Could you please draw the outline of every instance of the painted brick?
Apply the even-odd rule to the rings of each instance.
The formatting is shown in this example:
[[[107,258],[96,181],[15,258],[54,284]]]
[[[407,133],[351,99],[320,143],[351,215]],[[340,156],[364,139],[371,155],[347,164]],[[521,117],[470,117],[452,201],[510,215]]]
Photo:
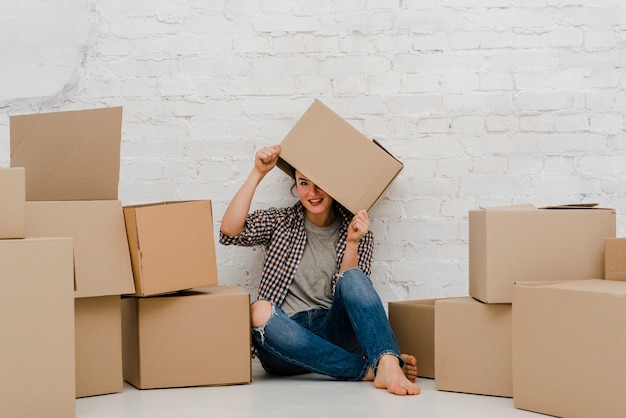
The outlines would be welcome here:
[[[377,138],[405,167],[371,212],[376,248],[372,279],[383,300],[467,295],[467,212],[475,207],[528,203],[538,205],[591,201],[617,209],[618,235],[626,233],[626,190],[624,174],[626,147],[626,93],[626,63],[623,52],[626,3],[608,0],[412,0],[291,2],[287,0],[220,2],[93,1],[89,2],[32,0],[6,3],[0,14],[0,34],[4,40],[0,90],[0,166],[10,165],[9,115],[113,106],[124,106],[119,195],[125,204],[191,199],[212,199],[216,229],[229,201],[252,167],[254,151],[282,140],[315,97],[323,101],[369,138]],[[255,293],[263,257],[263,250],[217,246],[220,283],[240,285]],[[252,208],[294,204],[289,177],[272,171],[259,186]]]

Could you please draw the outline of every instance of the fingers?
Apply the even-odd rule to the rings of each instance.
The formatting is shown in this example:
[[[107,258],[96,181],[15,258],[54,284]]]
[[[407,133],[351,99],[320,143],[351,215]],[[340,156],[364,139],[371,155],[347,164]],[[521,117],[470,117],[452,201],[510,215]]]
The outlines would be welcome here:
[[[353,227],[357,227],[360,229],[365,229],[366,233],[369,228],[369,220],[367,212],[365,209],[358,211],[353,218],[352,223],[353,223]]]
[[[369,219],[366,210],[359,210],[355,215],[352,220],[350,225],[351,233],[348,238],[357,241],[361,239],[369,230]]]
[[[263,147],[263,148],[257,152],[257,157],[265,164],[269,164],[276,160],[280,153],[280,145],[274,145],[270,146]]]
[[[259,150],[255,155],[255,166],[258,171],[262,173],[265,173],[271,170],[276,164],[281,151],[280,145],[274,145],[270,146],[266,146]]]

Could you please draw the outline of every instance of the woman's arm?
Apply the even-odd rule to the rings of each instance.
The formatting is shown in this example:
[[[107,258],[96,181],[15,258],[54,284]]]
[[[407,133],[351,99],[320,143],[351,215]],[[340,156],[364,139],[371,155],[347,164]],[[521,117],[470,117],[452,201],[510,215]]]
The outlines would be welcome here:
[[[359,242],[364,235],[369,231],[369,218],[366,210],[360,210],[354,216],[348,227],[345,252],[341,263],[340,272],[341,272],[354,267],[358,267],[358,260]]]
[[[241,233],[244,229],[246,218],[250,210],[252,200],[257,187],[261,181],[269,171],[275,167],[280,153],[280,145],[265,146],[255,154],[255,164],[248,177],[232,199],[223,216],[220,227],[220,231],[227,236],[235,236]]]

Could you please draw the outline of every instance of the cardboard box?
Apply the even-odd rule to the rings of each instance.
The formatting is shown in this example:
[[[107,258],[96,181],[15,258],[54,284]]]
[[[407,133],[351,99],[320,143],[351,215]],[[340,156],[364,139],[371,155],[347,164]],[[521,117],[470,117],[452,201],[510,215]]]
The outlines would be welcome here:
[[[121,297],[118,295],[75,299],[75,328],[76,378],[76,398],[122,392],[123,386],[121,312]]]
[[[537,209],[531,205],[520,205],[507,207],[470,210],[469,218],[469,292],[472,297],[488,303],[510,303],[513,283],[519,281],[536,281],[602,279],[604,275],[604,247],[606,238],[616,237],[616,215],[614,210],[584,207],[578,208],[570,207]]]
[[[123,360],[125,380],[140,389],[249,383],[251,379],[251,348],[249,310],[250,297],[248,293],[236,287],[228,286],[210,286],[190,291],[151,297],[127,297],[122,299],[123,325]]]
[[[404,166],[377,142],[370,140],[351,125],[318,100],[315,100],[284,139],[281,144],[281,152],[278,166],[292,177],[292,167],[297,169],[336,200],[353,213],[362,209],[371,209]]]
[[[28,174],[26,178],[26,201],[89,200],[118,200],[122,111],[121,107],[100,109],[10,116],[10,146],[11,150],[10,163],[12,167],[24,167]]]
[[[609,280],[626,281],[626,238],[609,238],[605,240],[605,279]]]
[[[388,309],[389,321],[398,342],[400,352],[410,354],[416,357],[418,368],[418,376],[422,377],[431,378],[435,378],[434,341],[435,311],[435,301],[439,299],[422,299],[424,300],[394,301],[388,303]]]
[[[68,238],[43,238],[37,239],[0,240],[0,334],[2,338],[0,345],[0,417],[23,418],[42,417],[61,418],[75,417],[74,311],[72,241]]]
[[[513,396],[512,379],[512,304],[485,304],[470,297],[439,300],[435,304],[435,388],[440,390],[507,397]]]
[[[134,293],[134,287],[131,264],[121,203],[117,201],[57,201],[53,202],[26,202],[26,237],[65,236],[74,238],[75,275],[76,285],[75,297],[89,297],[128,294]]]
[[[12,239],[25,237],[25,172],[24,168],[0,168],[0,194],[2,197],[0,200],[0,239]]]
[[[626,417],[626,399],[623,394],[626,383],[626,301],[626,283],[620,281],[598,280],[583,280],[551,283],[517,283],[513,289],[513,371],[514,405],[518,408],[556,416],[577,417]]]
[[[124,214],[129,245],[136,291],[135,295],[146,296],[218,284],[211,201],[206,199],[197,201],[169,202],[124,207]]]

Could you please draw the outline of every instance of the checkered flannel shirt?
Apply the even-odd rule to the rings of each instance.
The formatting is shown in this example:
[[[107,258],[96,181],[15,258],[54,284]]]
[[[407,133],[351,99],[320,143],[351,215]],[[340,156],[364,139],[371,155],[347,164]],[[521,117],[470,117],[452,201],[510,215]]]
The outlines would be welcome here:
[[[233,237],[227,236],[220,232],[220,243],[226,245],[254,246],[263,245],[265,249],[265,259],[259,288],[258,299],[264,299],[272,302],[280,306],[285,298],[302,256],[306,243],[306,237],[304,225],[304,208],[300,201],[293,206],[282,208],[272,208],[254,211],[247,216],[244,229],[239,235]],[[339,269],[345,252],[348,226],[352,218],[352,214],[340,205],[336,205],[337,211],[341,218],[340,236],[336,248],[336,260],[337,270],[332,279],[332,290],[334,294],[336,284],[339,277]],[[358,252],[358,266],[368,277],[371,273],[371,263],[373,252],[373,233],[370,231],[360,240]]]

